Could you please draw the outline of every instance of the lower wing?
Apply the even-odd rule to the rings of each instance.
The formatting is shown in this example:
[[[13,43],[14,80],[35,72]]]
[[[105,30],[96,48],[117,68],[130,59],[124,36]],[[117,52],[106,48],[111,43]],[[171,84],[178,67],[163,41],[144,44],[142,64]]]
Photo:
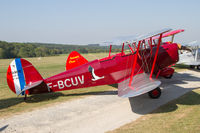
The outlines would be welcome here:
[[[158,85],[159,87],[161,83],[162,82],[157,79],[149,78],[150,77],[149,75],[145,73],[140,73],[142,74],[138,74],[134,76],[130,87],[129,84],[130,78],[127,79],[119,83],[118,84],[118,96],[123,97],[133,97],[141,95],[150,91],[158,87]]]

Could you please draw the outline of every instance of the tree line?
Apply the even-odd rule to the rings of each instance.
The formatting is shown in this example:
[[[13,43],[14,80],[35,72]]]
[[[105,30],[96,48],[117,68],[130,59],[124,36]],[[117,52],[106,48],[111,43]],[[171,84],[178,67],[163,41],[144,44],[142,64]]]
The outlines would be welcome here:
[[[56,44],[38,43],[13,43],[2,41],[0,41],[0,58],[3,59],[9,58],[28,57],[36,57],[53,56],[59,54],[66,54],[71,52],[72,51],[76,51],[80,53],[95,53],[104,52],[108,52],[109,50],[108,46],[97,46],[79,45],[72,45]],[[112,49],[113,52],[117,52],[121,50],[121,47],[119,46],[113,46]]]

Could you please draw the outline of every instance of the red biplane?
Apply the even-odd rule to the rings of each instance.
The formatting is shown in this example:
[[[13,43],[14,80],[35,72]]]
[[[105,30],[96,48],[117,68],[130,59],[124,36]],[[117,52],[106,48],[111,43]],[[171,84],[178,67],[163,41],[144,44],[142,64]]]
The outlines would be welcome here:
[[[123,97],[132,97],[140,95],[148,92],[151,98],[157,98],[161,96],[161,91],[159,87],[161,83],[158,79],[159,75],[170,79],[174,72],[174,69],[169,67],[171,65],[176,63],[179,59],[178,53],[179,45],[173,42],[174,35],[185,30],[179,30],[171,31],[171,29],[163,29],[163,30],[149,34],[145,36],[141,36],[133,40],[127,40],[130,42],[125,42],[123,43],[121,52],[113,55],[111,55],[112,45],[110,45],[110,49],[108,57],[103,58],[94,60],[89,62],[82,56],[78,52],[74,51],[69,54],[66,64],[66,71],[60,73],[48,78],[44,79],[42,77],[32,64],[26,60],[21,58],[17,58],[11,62],[8,68],[7,73],[7,81],[8,85],[12,91],[18,95],[30,95],[35,94],[52,92],[75,89],[81,88],[101,85],[118,84],[118,96]],[[163,42],[161,38],[172,36],[172,42]]]

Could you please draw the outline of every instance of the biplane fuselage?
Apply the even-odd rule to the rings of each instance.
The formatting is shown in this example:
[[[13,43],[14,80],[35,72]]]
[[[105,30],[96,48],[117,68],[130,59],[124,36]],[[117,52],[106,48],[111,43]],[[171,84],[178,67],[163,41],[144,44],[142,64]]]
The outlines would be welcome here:
[[[131,68],[133,64],[134,57],[137,56],[135,53],[124,54],[126,53],[122,52],[102,59],[91,61],[82,65],[45,79],[44,78],[44,82],[48,85],[49,89],[45,87],[37,89],[30,89],[28,94],[32,94],[46,92],[54,92],[58,91],[75,89],[94,86],[102,85],[115,84],[120,82],[130,77],[131,73]],[[161,76],[173,74],[172,73],[171,71],[167,71],[164,69],[178,61],[178,48],[176,43],[172,43],[174,44],[165,44],[160,46],[155,68],[154,73],[156,73],[160,70],[164,72],[164,74]],[[152,62],[155,54],[156,48],[155,46],[152,51],[152,56],[150,56],[150,54],[149,49],[143,50],[140,51],[141,55],[143,52],[144,56],[141,58],[145,58],[148,60],[152,60]],[[139,56],[134,71],[135,75],[143,72],[143,70],[139,68],[141,68],[142,62]],[[101,77],[99,79],[95,79],[95,78],[90,70],[89,71],[90,68],[94,70],[94,74],[99,77]],[[150,68],[151,63],[149,64],[143,64],[149,66],[144,68]]]
[[[74,51],[70,53],[66,62],[66,71],[60,73],[48,78],[44,79],[42,77],[39,73],[31,63],[24,59],[17,58],[11,62],[8,68],[7,73],[7,82],[9,87],[12,91],[18,95],[22,95],[33,94],[52,92],[75,89],[95,86],[115,84],[118,83],[118,96],[123,97],[131,97],[140,95],[148,92],[151,98],[157,98],[161,95],[161,91],[159,87],[161,83],[157,78],[160,76],[162,76],[170,79],[174,72],[174,69],[169,67],[169,66],[178,62],[179,58],[178,53],[178,49],[180,49],[180,45],[175,43],[169,42],[162,43],[162,38],[172,36],[172,41],[175,34],[185,31],[181,30],[169,31],[172,29],[163,29],[163,30],[149,34],[138,39],[138,41],[134,41],[131,43],[127,43],[128,49],[129,50],[125,50],[125,44],[123,43],[121,52],[116,54],[112,55],[111,54],[112,45],[110,45],[110,49],[108,57],[103,58],[94,60],[89,62],[81,55],[78,52]]]

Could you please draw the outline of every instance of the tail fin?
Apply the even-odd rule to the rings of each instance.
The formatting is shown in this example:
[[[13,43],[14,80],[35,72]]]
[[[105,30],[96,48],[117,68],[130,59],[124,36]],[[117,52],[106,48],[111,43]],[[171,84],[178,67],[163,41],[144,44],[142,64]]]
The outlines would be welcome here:
[[[7,72],[7,82],[9,87],[12,91],[18,95],[20,95],[18,94],[24,95],[24,93],[29,94],[28,89],[31,89],[32,87],[36,87],[36,85],[41,85],[38,83],[42,83],[43,82],[43,78],[42,77],[39,73],[31,63],[24,59],[18,58],[17,58],[13,60],[9,66]]]
[[[68,70],[76,67],[84,64],[88,62],[85,58],[76,51],[72,51],[69,55],[66,63],[66,70]]]

